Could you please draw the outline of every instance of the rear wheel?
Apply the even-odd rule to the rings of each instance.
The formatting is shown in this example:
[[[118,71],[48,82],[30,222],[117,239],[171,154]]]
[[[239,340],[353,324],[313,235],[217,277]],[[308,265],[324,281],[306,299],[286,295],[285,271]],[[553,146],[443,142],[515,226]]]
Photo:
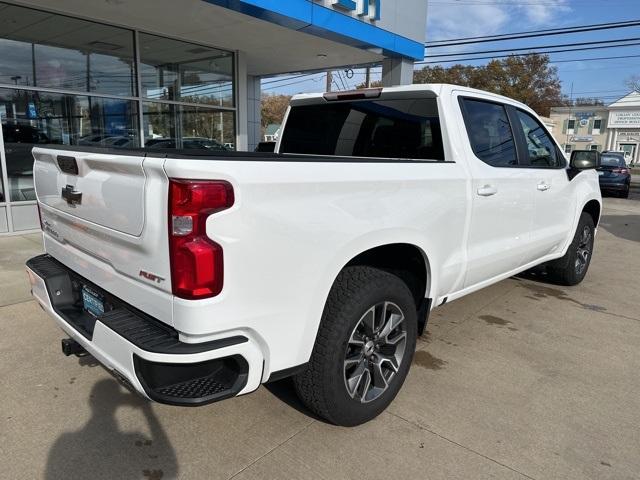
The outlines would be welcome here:
[[[628,198],[630,193],[630,184],[627,184],[624,190],[621,192],[620,197],[623,198]]]
[[[414,354],[417,334],[417,317],[414,299],[406,284],[399,278],[385,271],[369,267],[347,267],[338,276],[331,290],[323,314],[315,345],[307,368],[293,378],[298,395],[308,408],[334,424],[346,426],[358,425],[374,418],[382,412],[396,396],[406,377]]]
[[[564,256],[548,265],[547,270],[554,281],[561,284],[570,286],[579,284],[585,277],[589,267],[593,251],[595,227],[592,217],[583,211],[580,218],[577,229],[572,242]]]

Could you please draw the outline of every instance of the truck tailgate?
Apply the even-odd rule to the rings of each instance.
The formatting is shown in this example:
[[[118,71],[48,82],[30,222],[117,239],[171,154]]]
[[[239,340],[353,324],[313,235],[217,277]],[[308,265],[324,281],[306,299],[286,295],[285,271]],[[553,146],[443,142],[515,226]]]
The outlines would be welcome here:
[[[112,155],[104,154],[54,151],[50,152],[40,150],[34,153],[35,161],[34,172],[37,197],[40,202],[68,215],[130,235],[139,236],[142,232],[144,221],[144,204],[145,176],[142,156]],[[65,188],[68,193],[64,196]]]
[[[34,174],[36,194],[39,203],[44,234],[45,250],[69,268],[124,301],[167,323],[172,325],[172,302],[167,231],[167,200],[168,180],[163,169],[164,158],[146,158],[143,153],[97,153],[49,148],[34,148]]]

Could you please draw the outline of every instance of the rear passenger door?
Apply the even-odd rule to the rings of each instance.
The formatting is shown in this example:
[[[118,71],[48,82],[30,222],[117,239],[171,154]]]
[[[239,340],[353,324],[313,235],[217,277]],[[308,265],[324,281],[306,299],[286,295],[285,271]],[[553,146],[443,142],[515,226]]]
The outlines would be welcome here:
[[[467,246],[467,272],[464,287],[469,287],[510,271],[522,265],[528,248],[534,213],[534,190],[526,187],[531,183],[530,174],[522,165],[516,141],[517,125],[513,125],[513,117],[508,114],[507,106],[490,98],[474,97],[458,97],[469,142],[460,146],[467,157],[467,163],[471,171],[472,207]]]
[[[556,253],[563,248],[572,228],[577,199],[566,171],[566,161],[552,137],[538,119],[530,113],[520,109],[512,109],[512,116],[518,119],[515,122],[523,159],[530,178],[526,188],[534,193],[534,202],[535,210],[529,248],[525,258],[525,263],[532,262],[552,253]]]

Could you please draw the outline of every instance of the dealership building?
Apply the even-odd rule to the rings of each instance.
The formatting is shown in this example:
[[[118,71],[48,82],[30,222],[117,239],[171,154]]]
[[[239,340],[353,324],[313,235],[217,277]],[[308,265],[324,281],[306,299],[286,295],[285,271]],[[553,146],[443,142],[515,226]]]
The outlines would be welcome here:
[[[607,106],[589,106],[555,107],[551,108],[550,120],[553,127],[552,134],[563,146],[567,153],[577,149],[589,149],[601,151],[616,151],[623,152],[627,163],[631,165],[640,165],[640,93],[633,92]]]
[[[261,77],[287,73],[319,71],[381,63],[384,85],[409,84],[412,80],[414,60],[423,59],[427,9],[425,0],[42,0],[0,3],[0,235],[25,232],[39,228],[32,171],[31,147],[38,144],[80,145],[107,148],[194,148],[252,150],[260,140]]]

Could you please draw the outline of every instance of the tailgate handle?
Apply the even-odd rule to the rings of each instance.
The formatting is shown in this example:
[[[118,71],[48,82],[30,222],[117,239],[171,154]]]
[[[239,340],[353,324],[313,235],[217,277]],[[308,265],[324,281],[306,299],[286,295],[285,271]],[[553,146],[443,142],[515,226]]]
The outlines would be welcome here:
[[[63,199],[65,199],[68,205],[73,206],[81,203],[82,196],[81,192],[75,190],[74,186],[70,185],[66,185],[62,190],[61,195]]]
[[[58,165],[62,172],[70,174],[78,175],[78,167],[77,162],[75,157],[58,155],[57,160]]]

